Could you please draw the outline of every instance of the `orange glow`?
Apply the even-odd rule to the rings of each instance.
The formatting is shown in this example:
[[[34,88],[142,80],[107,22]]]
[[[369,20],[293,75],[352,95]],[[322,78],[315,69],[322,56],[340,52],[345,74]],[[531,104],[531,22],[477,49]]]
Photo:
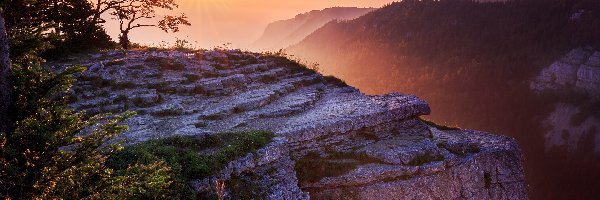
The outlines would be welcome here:
[[[190,19],[192,27],[183,27],[179,33],[166,33],[162,32],[158,29],[148,28],[142,28],[134,30],[131,35],[132,42],[144,44],[153,44],[157,45],[163,41],[172,42],[177,38],[188,40],[199,47],[208,48],[227,43],[231,43],[234,48],[244,48],[246,45],[259,38],[267,24],[274,21],[292,18],[298,14],[314,10],[319,10],[330,7],[373,7],[378,8],[394,0],[178,0],[180,7],[176,10],[167,12],[172,14],[185,13]],[[106,24],[107,31],[115,40],[118,33],[118,22],[111,21]],[[165,11],[157,11],[160,13],[165,13]]]

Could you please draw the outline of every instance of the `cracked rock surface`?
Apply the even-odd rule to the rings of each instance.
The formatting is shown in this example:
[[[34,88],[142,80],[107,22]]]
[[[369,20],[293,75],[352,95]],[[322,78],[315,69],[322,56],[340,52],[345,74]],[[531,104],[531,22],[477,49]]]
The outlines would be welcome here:
[[[153,51],[108,52],[91,56],[81,60],[89,69],[79,79],[70,93],[71,107],[91,113],[135,111],[139,114],[128,121],[130,129],[119,137],[131,144],[147,140],[178,135],[202,135],[249,130],[269,130],[277,136],[271,144],[258,151],[233,161],[217,175],[203,180],[194,180],[191,184],[198,191],[212,191],[216,180],[244,180],[260,185],[260,199],[527,199],[527,192],[523,172],[521,151],[514,139],[482,132],[439,126],[418,118],[431,113],[428,104],[414,95],[395,93],[378,96],[368,96],[336,79],[321,75],[280,57],[234,50],[194,51],[196,52]]]

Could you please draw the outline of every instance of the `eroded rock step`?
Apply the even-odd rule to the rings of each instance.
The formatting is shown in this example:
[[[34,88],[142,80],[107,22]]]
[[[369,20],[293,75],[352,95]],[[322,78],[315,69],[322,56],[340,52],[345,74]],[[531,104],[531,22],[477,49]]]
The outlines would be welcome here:
[[[520,151],[514,140],[491,135],[479,132],[458,130],[441,130],[427,125],[416,119],[410,119],[403,122],[395,122],[388,125],[381,125],[370,130],[364,129],[350,137],[344,146],[351,145],[351,149],[322,146],[298,159],[296,169],[298,173],[300,187],[309,193],[313,199],[396,199],[400,197],[411,199],[527,199],[522,171]],[[353,141],[364,141],[366,137],[372,141],[368,143],[352,142]],[[426,127],[429,131],[421,131],[417,126]],[[377,135],[387,135],[384,140]],[[394,130],[404,130],[399,132]]]

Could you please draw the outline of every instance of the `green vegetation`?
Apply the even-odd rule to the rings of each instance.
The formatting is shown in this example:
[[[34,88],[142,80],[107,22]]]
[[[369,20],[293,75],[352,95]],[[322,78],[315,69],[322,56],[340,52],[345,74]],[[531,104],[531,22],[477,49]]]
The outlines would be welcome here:
[[[310,183],[317,182],[325,177],[334,177],[343,175],[354,169],[362,164],[375,163],[382,163],[381,160],[367,155],[363,153],[352,153],[334,152],[330,152],[327,156],[323,157],[318,152],[309,152],[308,154],[296,162],[295,170],[297,174],[299,182],[308,182]]]
[[[336,86],[343,87],[348,86],[346,82],[334,76],[330,75],[329,76],[325,76],[323,77],[326,83],[332,84]]]
[[[225,183],[231,191],[231,199],[263,199],[266,195],[266,191],[269,189],[264,185],[260,185],[261,176],[255,173],[249,172],[244,172],[243,174],[237,175],[232,176],[230,180]]]
[[[202,137],[178,136],[156,140],[152,140],[126,147],[124,150],[116,153],[108,159],[107,165],[118,173],[132,165],[161,162],[165,162],[171,169],[172,177],[176,178],[174,184],[170,189],[175,191],[174,193],[182,194],[181,198],[188,199],[194,199],[192,188],[187,185],[187,182],[193,179],[201,179],[219,172],[226,165],[231,161],[252,152],[265,146],[272,140],[273,134],[269,132],[259,131],[251,131],[247,132],[223,133]]]
[[[287,67],[291,69],[293,73],[317,73],[318,68],[318,64],[314,64],[314,67],[310,68],[304,64],[300,61],[292,58],[283,51],[281,50],[277,52],[267,52],[263,55],[266,60],[272,63],[273,66],[282,66]]]
[[[127,166],[118,174],[106,167],[105,162],[111,153],[120,150],[119,144],[103,145],[128,128],[120,124],[134,113],[113,116],[109,115],[99,115],[89,116],[82,112],[76,112],[68,109],[62,100],[57,101],[55,97],[62,97],[64,93],[74,82],[73,75],[84,70],[80,67],[68,68],[59,75],[46,70],[39,66],[23,67],[17,63],[13,67],[13,81],[18,101],[15,101],[14,127],[13,131],[0,133],[0,193],[0,197],[11,199],[79,199],[86,198],[97,199],[101,198],[116,199],[136,198],[148,191],[154,191],[152,198],[166,198],[170,194],[164,189],[171,185],[172,181],[169,175],[171,169],[162,162],[152,162]]]
[[[419,154],[417,155],[408,163],[406,164],[413,166],[419,166],[428,163],[436,161],[442,161],[445,159],[443,155],[438,154],[431,152],[428,151],[423,154]]]
[[[432,121],[424,119],[420,117],[419,116],[419,120],[429,126],[436,128],[440,130],[460,130],[460,128],[456,127],[449,126],[443,125],[438,124]]]

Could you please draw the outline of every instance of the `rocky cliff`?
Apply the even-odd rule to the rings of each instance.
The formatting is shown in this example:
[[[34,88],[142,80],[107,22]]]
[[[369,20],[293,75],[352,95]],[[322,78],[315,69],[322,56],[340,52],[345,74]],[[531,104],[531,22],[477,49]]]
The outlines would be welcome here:
[[[591,153],[600,154],[600,129],[597,128],[600,123],[600,114],[597,113],[600,108],[600,51],[596,51],[592,48],[578,48],[572,50],[547,67],[542,69],[538,75],[529,83],[532,90],[538,93],[553,93],[557,96],[553,111],[547,116],[543,123],[547,130],[545,137],[545,144],[546,150],[556,147],[563,147],[569,151],[574,152],[578,149],[585,149]]]
[[[375,9],[373,8],[338,7],[334,7],[321,10],[315,10],[297,15],[291,19],[277,21],[269,24],[265,29],[263,35],[252,44],[250,46],[255,49],[266,50],[278,50],[299,42],[307,36],[327,23],[333,20],[350,20],[361,16]]]
[[[204,180],[195,180],[190,183],[199,192],[214,191],[218,180],[242,179],[260,186],[257,193],[268,199],[527,199],[527,193],[522,164],[523,158],[519,147],[514,139],[477,131],[440,126],[418,118],[431,113],[428,104],[415,96],[397,93],[378,96],[369,96],[333,77],[326,77],[279,56],[227,50],[193,52],[149,51],[109,52],[90,56],[81,60],[89,69],[79,80],[69,95],[72,107],[89,113],[108,112],[137,111],[138,115],[128,121],[130,129],[120,137],[130,144],[147,140],[177,135],[202,135],[245,130],[268,130],[276,134],[275,139],[264,148],[233,161],[218,174]]]

